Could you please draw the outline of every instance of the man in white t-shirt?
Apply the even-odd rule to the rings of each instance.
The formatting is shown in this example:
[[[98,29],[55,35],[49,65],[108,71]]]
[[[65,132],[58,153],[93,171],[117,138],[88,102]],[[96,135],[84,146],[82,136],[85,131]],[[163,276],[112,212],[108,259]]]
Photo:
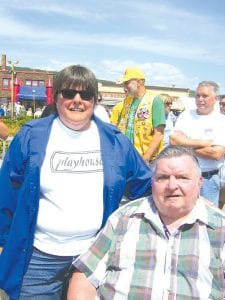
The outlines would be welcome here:
[[[219,169],[222,164],[224,159],[225,143],[225,136],[222,132],[223,128],[225,128],[225,116],[216,111],[214,107],[219,96],[219,87],[215,82],[209,81],[204,81],[198,84],[196,92],[196,109],[192,110],[187,110],[181,114],[178,118],[173,131],[170,137],[170,143],[173,145],[181,145],[190,147],[194,149],[196,154],[198,157],[204,180],[201,191],[201,195],[207,198],[218,206],[219,198]]]
[[[98,100],[95,106],[94,111],[95,116],[96,116],[101,119],[101,120],[105,122],[110,123],[110,121],[108,113],[103,105],[101,104],[102,100],[102,94],[100,93],[98,93]]]

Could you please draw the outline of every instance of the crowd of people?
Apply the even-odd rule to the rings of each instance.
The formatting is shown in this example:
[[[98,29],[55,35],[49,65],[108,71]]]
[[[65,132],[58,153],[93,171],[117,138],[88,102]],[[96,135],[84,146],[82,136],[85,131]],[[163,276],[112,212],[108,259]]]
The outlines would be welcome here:
[[[18,101],[14,103],[13,108],[13,112],[14,118],[22,117],[27,116],[37,118],[39,118],[41,115],[46,106],[42,103],[38,105],[41,105],[34,108],[34,107],[33,103],[27,104],[26,106],[19,101]],[[11,102],[7,104],[1,104],[0,109],[0,117],[8,116],[11,117],[12,115],[12,104]]]
[[[0,286],[13,300],[27,300],[33,298],[37,300],[146,299],[224,299],[225,249],[225,214],[218,207],[221,194],[219,169],[224,165],[225,139],[221,129],[225,127],[225,98],[219,99],[219,85],[212,81],[201,81],[196,90],[195,109],[187,110],[180,101],[164,93],[152,98],[145,86],[146,76],[139,68],[128,67],[118,82],[124,85],[125,99],[116,105],[109,116],[102,104],[102,96],[99,92],[97,79],[92,71],[80,65],[73,65],[60,70],[53,83],[53,104],[46,107],[39,117],[25,124],[13,139],[3,161],[0,173]],[[215,105],[219,101],[220,112],[215,110]],[[125,197],[126,204],[120,204]]]

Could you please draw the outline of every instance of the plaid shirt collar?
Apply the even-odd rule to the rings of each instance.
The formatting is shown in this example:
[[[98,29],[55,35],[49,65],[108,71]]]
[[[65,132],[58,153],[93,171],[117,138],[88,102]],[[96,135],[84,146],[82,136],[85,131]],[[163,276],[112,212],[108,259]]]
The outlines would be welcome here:
[[[215,228],[215,224],[208,219],[208,215],[207,206],[209,207],[210,205],[204,198],[200,196],[197,200],[196,204],[192,210],[184,221],[181,225],[181,226],[185,224],[194,224],[197,220],[213,228]],[[153,200],[152,197],[148,197],[146,202],[144,200],[134,213],[131,214],[131,218],[141,214],[147,219],[151,222],[155,223],[158,226],[162,228],[163,225],[157,209]],[[218,209],[215,207],[211,206],[213,210],[214,209]]]

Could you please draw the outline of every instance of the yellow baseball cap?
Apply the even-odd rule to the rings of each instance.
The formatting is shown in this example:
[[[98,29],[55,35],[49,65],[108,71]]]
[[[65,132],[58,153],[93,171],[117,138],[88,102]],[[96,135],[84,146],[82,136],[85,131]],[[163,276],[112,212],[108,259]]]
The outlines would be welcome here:
[[[123,77],[122,77],[116,82],[120,83],[123,83],[132,79],[145,79],[145,75],[144,74],[140,69],[134,67],[130,67],[126,69],[124,73]]]

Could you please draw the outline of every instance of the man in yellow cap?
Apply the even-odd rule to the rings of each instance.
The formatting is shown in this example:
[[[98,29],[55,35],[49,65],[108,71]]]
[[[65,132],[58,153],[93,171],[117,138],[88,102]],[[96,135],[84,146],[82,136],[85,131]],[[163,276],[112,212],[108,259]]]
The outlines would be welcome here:
[[[123,107],[123,101],[119,101],[121,102],[117,102],[114,106],[111,112],[110,118],[110,122],[116,126],[118,126],[118,125],[120,121],[121,114]]]
[[[124,89],[126,96],[118,125],[117,125],[121,130],[130,140],[146,162],[149,163],[156,157],[163,147],[163,137],[165,125],[165,110],[163,100],[158,96],[153,99],[148,95],[146,94],[145,81],[145,74],[137,68],[130,67],[125,70],[124,76],[117,83],[124,83]]]

